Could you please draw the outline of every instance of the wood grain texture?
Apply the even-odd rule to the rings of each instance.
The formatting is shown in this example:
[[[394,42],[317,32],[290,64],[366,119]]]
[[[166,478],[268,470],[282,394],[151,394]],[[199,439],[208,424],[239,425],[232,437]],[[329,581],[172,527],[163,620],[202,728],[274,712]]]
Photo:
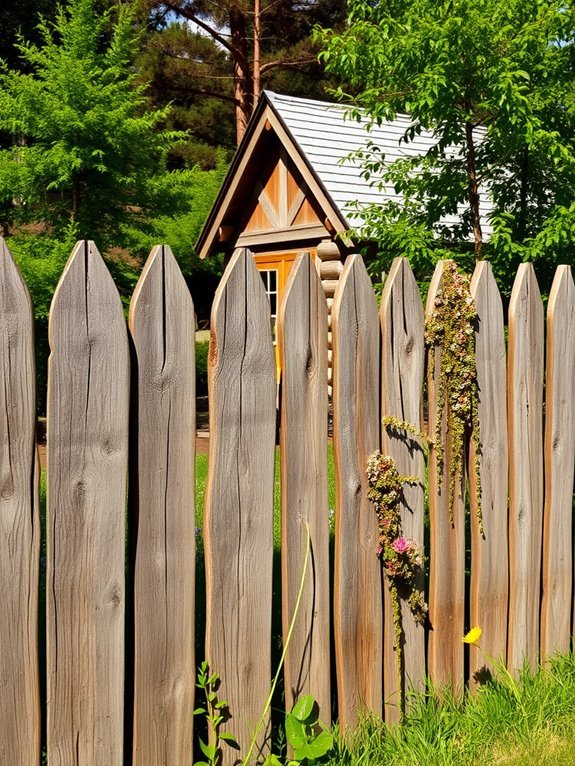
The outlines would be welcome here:
[[[543,660],[557,652],[566,653],[570,650],[573,558],[572,554],[573,536],[573,486],[575,454],[575,287],[570,267],[558,266],[550,294],[547,312],[546,389],[544,452],[545,483],[543,563],[541,625],[541,653]]]
[[[261,278],[249,251],[237,250],[230,261],[216,293],[212,310],[208,373],[210,404],[210,440],[209,469],[204,518],[207,593],[206,658],[211,668],[222,680],[219,697],[228,701],[232,718],[226,728],[236,736],[244,755],[269,693],[271,674],[270,637],[271,633],[273,542],[273,509],[276,402],[275,358],[270,329],[270,308]],[[260,733],[259,751],[269,749],[269,727]],[[224,764],[235,761],[238,754],[228,746],[224,750]]]
[[[451,446],[446,415],[444,407],[441,432],[445,453],[443,476],[438,475],[436,451],[432,445],[430,449],[429,466],[430,544],[429,606],[430,629],[428,643],[428,673],[437,686],[449,686],[455,694],[462,693],[464,676],[464,656],[462,639],[464,627],[465,601],[465,527],[464,474],[462,470],[454,502],[452,523],[449,516],[449,467],[451,459]],[[435,366],[428,369],[428,388],[429,434],[434,440],[438,415],[438,399],[437,395],[441,365],[441,347],[435,347]],[[444,262],[439,261],[431,282],[425,311],[428,316],[432,313],[436,297],[440,294]]]
[[[322,722],[330,725],[330,607],[329,584],[329,528],[327,486],[327,310],[321,282],[309,255],[304,253],[299,255],[290,275],[278,322],[283,375],[281,427],[282,547],[282,609],[284,640],[293,614],[304,564],[306,533],[305,525],[309,523],[312,551],[300,608],[285,663],[285,703],[288,711],[302,694],[312,694],[318,703]]]
[[[526,661],[534,672],[538,661],[543,507],[543,444],[542,417],[544,337],[544,312],[533,264],[520,264],[513,288],[509,308],[508,366],[510,494],[509,528],[510,542],[510,588],[508,634],[508,669],[513,670],[521,669]]]
[[[356,727],[361,710],[380,716],[382,709],[382,631],[383,627],[381,565],[376,554],[378,532],[376,515],[367,495],[366,465],[369,455],[380,447],[379,388],[380,337],[377,305],[370,279],[361,256],[349,255],[334,299],[332,324],[334,353],[333,382],[333,440],[336,480],[334,588],[334,624],[338,698],[339,724],[343,730]]]
[[[33,313],[29,293],[4,241],[0,238],[0,604],[0,747],[0,763],[12,766],[29,766],[40,763],[40,719],[37,633],[38,629],[38,575],[40,532],[38,493],[38,467],[35,444],[35,370]]]
[[[137,533],[134,579],[135,640],[133,766],[178,766],[192,763],[192,744],[195,668],[194,645],[195,569],[195,320],[192,298],[170,247],[157,245],[150,254],[132,298],[129,321],[134,348],[132,377],[134,394],[130,483],[130,519]]]
[[[424,312],[418,287],[407,258],[395,258],[384,286],[380,312],[382,335],[382,417],[391,416],[409,423],[421,431],[421,421],[425,356],[424,341]],[[411,434],[384,427],[382,431],[382,453],[393,456],[400,474],[420,477],[421,483],[417,485],[405,485],[401,507],[402,530],[406,538],[415,540],[423,549],[424,538],[425,471],[423,449],[419,439]],[[404,636],[404,684],[406,688],[422,691],[425,677],[425,628],[415,622],[407,603],[402,601],[402,624]],[[398,721],[398,706],[396,661],[393,638],[394,632],[391,598],[386,584],[384,664],[384,697],[386,701],[385,717],[388,722]],[[424,589],[423,572],[420,573],[419,588]]]
[[[128,438],[129,382],[129,355],[126,326],[118,292],[93,242],[79,241],[69,259],[54,295],[49,322],[48,437],[47,566],[47,745],[49,766],[120,766],[123,762],[125,521]]]
[[[508,467],[506,373],[506,359],[503,312],[501,298],[489,262],[479,262],[471,280],[471,294],[475,302],[478,318],[475,339],[476,361],[479,398],[481,506],[484,532],[482,537],[477,520],[478,497],[475,476],[475,446],[471,438],[468,471],[470,486],[472,553],[470,596],[470,626],[481,626],[483,631],[481,646],[489,656],[499,661],[505,661],[507,640],[508,570]],[[486,664],[486,658],[476,646],[470,646],[470,675],[472,679]]]

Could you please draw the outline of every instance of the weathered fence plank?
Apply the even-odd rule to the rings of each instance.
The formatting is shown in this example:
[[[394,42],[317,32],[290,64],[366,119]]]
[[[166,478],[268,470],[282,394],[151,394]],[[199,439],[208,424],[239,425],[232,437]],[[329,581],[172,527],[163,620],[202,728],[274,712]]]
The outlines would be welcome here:
[[[232,718],[227,728],[235,734],[244,753],[263,708],[270,687],[271,671],[270,643],[272,598],[274,462],[276,411],[275,359],[271,336],[268,299],[251,254],[245,250],[237,250],[232,258],[216,293],[212,310],[209,362],[210,428],[209,470],[204,520],[207,595],[206,656],[212,672],[218,673],[222,680],[219,697],[227,700]],[[258,738],[260,752],[269,746],[269,727]],[[236,761],[236,752],[226,747],[223,763]]]
[[[327,309],[321,282],[308,254],[300,254],[291,271],[278,322],[283,376],[281,430],[282,546],[282,612],[285,641],[289,624],[294,612],[305,556],[306,522],[309,526],[312,552],[297,620],[285,662],[285,698],[288,711],[302,694],[313,694],[319,706],[321,719],[327,726],[330,722],[330,651],[329,528],[327,489]]]
[[[40,763],[40,724],[38,658],[38,575],[40,532],[38,493],[38,466],[35,444],[35,370],[33,316],[29,293],[4,241],[0,238],[0,562],[0,733],[0,763],[16,766],[29,766]]]
[[[334,359],[333,374],[333,440],[336,476],[334,591],[334,622],[336,667],[337,671],[339,724],[343,730],[356,726],[362,710],[381,716],[382,706],[382,600],[381,565],[376,554],[378,532],[376,515],[367,497],[366,465],[369,455],[379,448],[379,377],[380,343],[377,305],[371,282],[361,256],[352,254],[347,259],[335,294],[332,315]]]
[[[510,467],[509,518],[510,571],[509,592],[508,653],[508,669],[513,670],[521,669],[526,661],[533,671],[538,661],[543,507],[543,444],[542,419],[544,336],[544,312],[533,264],[520,264],[513,288],[509,308],[508,365],[509,429],[509,463]]]
[[[503,310],[500,295],[489,263],[483,261],[477,264],[471,283],[471,294],[474,300],[478,317],[475,338],[477,377],[479,392],[478,418],[480,427],[480,440],[479,471],[481,495],[480,500],[484,534],[480,530],[477,518],[478,494],[475,477],[476,451],[474,441],[470,439],[469,468],[472,544],[472,556],[470,598],[470,625],[483,627],[481,646],[491,658],[505,662],[507,641],[508,569],[508,473],[506,370],[506,359]],[[485,657],[476,646],[470,646],[470,679],[485,665]]]
[[[192,743],[195,672],[194,643],[195,570],[195,321],[192,298],[170,247],[156,246],[149,257],[132,298],[129,321],[134,350],[132,375],[135,400],[132,412],[134,419],[130,479],[130,522],[134,524],[135,546],[134,595],[135,632],[133,766],[178,766],[192,763]]]
[[[123,759],[125,522],[128,439],[129,357],[126,327],[118,292],[93,242],[80,241],[76,246],[61,277],[51,308],[49,332],[50,347],[48,401],[47,602],[47,627],[48,759],[51,766],[122,765]]]
[[[573,550],[573,481],[575,457],[575,287],[570,267],[558,266],[549,297],[547,319],[545,440],[544,450],[545,480],[544,528],[541,624],[541,656],[545,659],[557,652],[566,653],[570,650]]]
[[[449,508],[451,445],[445,406],[442,415],[441,435],[444,446],[444,465],[442,477],[438,475],[436,448],[431,444],[429,463],[430,545],[429,609],[430,628],[428,646],[428,673],[437,686],[450,686],[455,693],[463,692],[464,668],[463,636],[465,607],[465,508],[464,495],[465,477],[463,469],[457,484],[453,507],[453,519],[450,521]],[[428,369],[428,382],[429,432],[431,439],[435,438],[438,415],[438,393],[441,358],[441,348],[436,346],[434,369]],[[437,265],[431,282],[425,311],[428,316],[432,313],[436,299],[440,294],[444,264],[441,260]]]
[[[424,341],[424,311],[418,287],[407,258],[395,258],[384,286],[380,312],[382,335],[382,417],[391,417],[407,423],[421,431],[422,398],[425,356]],[[420,478],[421,484],[404,486],[401,508],[402,530],[406,538],[415,540],[423,549],[424,539],[425,468],[421,441],[411,433],[384,426],[382,430],[382,453],[393,456],[400,474]],[[421,691],[425,677],[425,631],[422,625],[415,622],[407,603],[402,601],[402,623],[404,646],[404,687]],[[390,723],[399,719],[396,662],[393,639],[394,631],[393,616],[388,589],[385,585],[386,596],[385,617],[384,673],[385,719]],[[422,570],[418,585],[422,592],[424,587]]]

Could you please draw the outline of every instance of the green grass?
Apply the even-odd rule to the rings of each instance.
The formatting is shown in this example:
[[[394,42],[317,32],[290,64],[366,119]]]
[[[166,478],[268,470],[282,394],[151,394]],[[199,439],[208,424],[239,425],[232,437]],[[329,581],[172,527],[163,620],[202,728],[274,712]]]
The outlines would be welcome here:
[[[196,488],[195,492],[196,510],[196,526],[199,530],[202,526],[204,501],[208,470],[208,454],[196,454]],[[274,492],[274,550],[279,551],[281,546],[281,521],[280,517],[281,503],[280,451],[276,448],[275,461]],[[335,507],[335,471],[332,445],[328,444],[328,502],[330,510]]]
[[[547,669],[541,669],[534,677],[524,673],[517,685],[501,674],[459,702],[448,696],[441,698],[433,692],[413,702],[405,727],[386,727],[380,722],[364,720],[357,731],[341,744],[328,762],[330,766],[425,766],[566,766],[575,765],[575,655],[556,658]]]

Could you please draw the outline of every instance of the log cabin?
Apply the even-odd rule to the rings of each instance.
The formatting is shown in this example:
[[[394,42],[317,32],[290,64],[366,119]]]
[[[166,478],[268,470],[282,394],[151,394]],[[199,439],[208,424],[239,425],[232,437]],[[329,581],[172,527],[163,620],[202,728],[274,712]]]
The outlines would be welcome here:
[[[264,91],[196,245],[196,251],[202,259],[221,252],[229,255],[236,247],[248,247],[253,253],[269,297],[273,324],[275,320],[290,269],[298,252],[307,251],[314,256],[330,308],[345,256],[354,248],[349,232],[360,227],[362,206],[402,199],[392,186],[374,185],[364,177],[362,163],[350,157],[371,142],[389,163],[403,157],[424,156],[437,140],[431,131],[423,131],[406,142],[404,138],[412,123],[408,115],[398,115],[394,120],[367,128],[368,120],[349,118],[347,106]],[[487,196],[482,194],[482,225],[487,236],[490,228],[487,216],[490,206]],[[460,220],[458,216],[447,216],[441,222],[452,226]]]

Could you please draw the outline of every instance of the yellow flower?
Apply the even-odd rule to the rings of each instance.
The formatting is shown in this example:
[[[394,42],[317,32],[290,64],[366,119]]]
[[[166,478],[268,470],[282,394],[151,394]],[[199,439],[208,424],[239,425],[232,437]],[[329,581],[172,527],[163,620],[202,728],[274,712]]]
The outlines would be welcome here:
[[[482,633],[482,628],[475,626],[463,637],[462,642],[472,645],[476,645],[481,637]]]

